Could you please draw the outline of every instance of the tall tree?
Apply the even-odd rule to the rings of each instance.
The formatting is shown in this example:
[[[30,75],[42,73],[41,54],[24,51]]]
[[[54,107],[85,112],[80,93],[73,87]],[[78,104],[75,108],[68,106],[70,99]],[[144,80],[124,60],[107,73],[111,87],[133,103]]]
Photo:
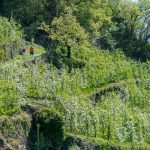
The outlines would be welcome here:
[[[62,47],[66,47],[67,49],[67,57],[70,58],[71,56],[71,49],[76,47],[82,43],[86,41],[87,37],[87,35],[84,30],[84,28],[80,26],[80,25],[77,21],[76,17],[72,14],[72,10],[69,8],[67,8],[65,13],[62,13],[60,17],[58,17],[54,18],[51,24],[52,25],[47,25],[44,23],[43,22],[40,28],[42,30],[43,30],[48,33],[49,38],[54,41],[55,41],[56,45],[58,45]]]
[[[122,48],[125,52],[127,55],[145,59],[149,57],[150,57],[149,49],[150,49],[148,40],[149,30],[148,26],[149,18],[149,11],[148,13],[150,7],[148,5],[148,0],[146,5],[146,1],[138,3],[137,3],[130,1],[115,0],[116,3],[113,2],[111,6],[112,12],[113,12],[112,19],[114,26],[113,30],[111,32],[117,43],[116,47],[118,48]],[[144,5],[148,7],[145,10]],[[148,38],[143,38],[146,37]]]

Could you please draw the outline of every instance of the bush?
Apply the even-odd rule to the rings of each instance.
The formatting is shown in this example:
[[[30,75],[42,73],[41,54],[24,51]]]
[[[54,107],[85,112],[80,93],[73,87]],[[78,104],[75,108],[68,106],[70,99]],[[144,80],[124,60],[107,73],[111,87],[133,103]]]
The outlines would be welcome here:
[[[40,125],[40,133],[44,133],[42,134],[49,139],[52,143],[53,147],[57,147],[56,148],[60,147],[60,145],[61,145],[64,138],[64,132],[63,127],[64,123],[63,121],[63,117],[57,110],[50,108],[44,108],[42,109],[37,112],[36,119],[36,123]]]
[[[17,103],[18,96],[15,90],[15,88],[11,82],[7,80],[0,80],[0,115],[11,115],[15,113],[19,112],[20,109],[18,104]]]
[[[1,115],[0,118],[0,139],[2,138],[5,143],[4,147],[8,146],[13,148],[11,149],[18,149],[18,145],[23,144],[23,140],[25,142],[27,137],[30,130],[31,124],[31,118],[27,113],[23,112],[19,113],[21,114],[15,114],[11,116]],[[0,150],[1,148],[1,143],[0,145]]]

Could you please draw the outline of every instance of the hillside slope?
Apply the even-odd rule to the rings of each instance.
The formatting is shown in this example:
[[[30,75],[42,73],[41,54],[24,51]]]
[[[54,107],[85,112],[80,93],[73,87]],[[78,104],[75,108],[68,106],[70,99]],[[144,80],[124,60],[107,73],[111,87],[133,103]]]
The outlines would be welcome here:
[[[62,61],[63,67],[58,69],[53,64],[47,63],[42,59],[39,59],[36,63],[32,63],[32,61],[23,60],[1,65],[0,70],[0,90],[4,92],[1,97],[1,115],[7,115],[13,117],[23,111],[26,111],[32,118],[33,116],[32,127],[29,134],[29,142],[27,139],[26,143],[30,149],[35,149],[39,146],[41,150],[46,148],[50,139],[54,148],[63,144],[58,144],[59,138],[54,134],[53,138],[50,138],[47,133],[45,136],[45,131],[46,123],[37,120],[38,116],[37,114],[44,113],[47,108],[59,117],[59,112],[63,117],[63,134],[58,132],[57,134],[64,137],[69,134],[81,136],[88,140],[95,141],[103,145],[104,146],[97,148],[112,149],[113,146],[116,149],[149,149],[150,143],[149,139],[150,129],[149,123],[150,114],[149,110],[150,100],[150,65],[148,60],[146,63],[135,62],[126,58],[123,53],[117,50],[113,52],[106,51],[92,50],[89,47],[84,54],[84,59],[82,52],[77,59],[71,61],[80,63],[75,68],[72,64],[71,70],[66,66],[64,61]],[[80,149],[84,149],[85,145],[75,141],[73,147]],[[9,144],[9,140],[1,129],[1,133]],[[39,133],[39,139],[40,143],[37,146],[37,131]],[[4,125],[0,128],[3,129],[5,126],[5,132],[9,127]],[[53,141],[54,136],[57,142],[56,146]],[[37,129],[36,124],[40,125],[39,132]],[[110,147],[105,148],[108,142]],[[28,105],[30,111],[26,110]],[[82,62],[84,66],[79,65]],[[55,109],[57,111],[52,111],[51,109]],[[13,134],[9,136],[13,138]],[[92,55],[92,58],[87,56]]]

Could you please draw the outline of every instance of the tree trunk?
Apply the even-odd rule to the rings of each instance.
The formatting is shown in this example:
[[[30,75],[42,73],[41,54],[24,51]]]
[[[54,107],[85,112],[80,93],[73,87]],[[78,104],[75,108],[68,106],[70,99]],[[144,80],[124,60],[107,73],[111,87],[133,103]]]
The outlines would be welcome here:
[[[71,47],[69,46],[67,46],[67,58],[71,58]]]

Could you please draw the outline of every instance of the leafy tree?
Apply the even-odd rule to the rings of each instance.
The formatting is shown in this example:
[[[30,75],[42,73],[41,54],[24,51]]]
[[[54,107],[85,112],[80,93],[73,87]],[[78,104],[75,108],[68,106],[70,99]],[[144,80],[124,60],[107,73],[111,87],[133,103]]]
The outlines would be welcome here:
[[[81,25],[82,26],[83,26],[87,33],[88,32],[90,36],[90,39],[94,42],[100,35],[101,37],[101,29],[105,27],[106,25],[111,23],[111,9],[109,9],[109,4],[108,0],[88,0],[86,1],[82,0],[79,2],[78,0],[75,5],[76,8],[74,12],[77,18]]]
[[[31,40],[34,36],[38,41],[40,41],[40,37],[38,32],[37,27],[39,27],[42,21],[46,21],[44,22],[50,21],[50,23],[53,19],[53,17],[59,16],[60,13],[63,6],[62,0],[61,1],[57,0],[29,0],[23,1],[25,0],[18,0],[16,3],[16,0],[4,0],[6,1],[2,1],[1,5],[0,14],[9,18],[13,17],[14,18],[21,23],[21,24],[24,28],[24,30],[27,36],[26,37],[27,40]]]
[[[67,57],[70,58],[71,56],[71,49],[76,47],[86,41],[87,37],[87,35],[84,30],[77,21],[77,20],[75,16],[73,16],[72,11],[68,8],[66,12],[67,13],[62,13],[61,16],[57,18],[57,17],[52,21],[51,25],[48,25],[44,23],[42,23],[40,29],[43,30],[48,33],[48,35],[50,39],[55,41],[56,43],[56,45],[60,45],[62,47],[66,47],[67,49]]]
[[[140,23],[138,27],[139,29],[138,39],[140,40],[142,39],[148,42],[148,41],[150,37],[150,0],[139,0],[139,6],[141,14],[140,18],[139,16]]]
[[[144,4],[148,4],[148,2],[144,1],[144,3],[136,3],[131,1],[126,1],[116,0],[112,2],[111,3],[111,8],[113,13],[112,18],[113,23],[114,23],[113,27],[110,32],[114,38],[117,42],[116,47],[119,48],[119,47],[123,49],[128,56],[132,56],[145,59],[145,58],[149,57],[149,51],[148,53],[149,45],[148,39],[149,28],[147,28],[148,26],[148,11],[150,11],[146,8],[144,8]],[[143,38],[146,37],[148,38]]]

